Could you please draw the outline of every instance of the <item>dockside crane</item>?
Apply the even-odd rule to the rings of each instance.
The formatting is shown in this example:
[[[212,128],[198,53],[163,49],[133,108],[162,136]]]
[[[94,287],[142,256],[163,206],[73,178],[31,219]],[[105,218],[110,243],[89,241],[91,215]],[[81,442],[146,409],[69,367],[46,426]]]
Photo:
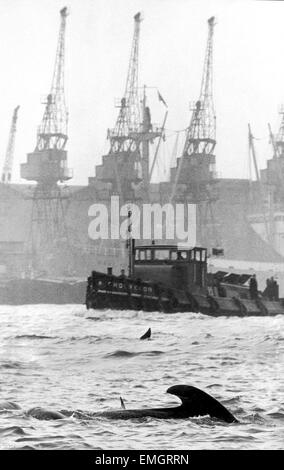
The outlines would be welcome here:
[[[138,76],[139,52],[140,30],[140,26],[142,19],[141,13],[139,11],[134,17],[134,32],[132,41],[131,52],[125,88],[124,94],[118,106],[119,108],[119,112],[114,129],[108,130],[108,137],[110,141],[110,153],[118,152],[122,150],[126,151],[135,149],[136,143],[134,138],[135,134],[139,132],[140,124],[140,107],[138,89]]]
[[[213,38],[215,23],[215,18],[211,17],[208,21],[208,35],[206,51],[199,99],[196,103],[193,111],[184,146],[183,154],[190,156],[191,154],[209,155],[213,154],[216,143],[216,121],[213,98]]]
[[[142,20],[141,14],[139,11],[134,17],[134,32],[132,41],[131,52],[124,94],[120,102],[117,106],[119,108],[119,112],[114,129],[108,129],[108,138],[110,141],[110,147],[109,154],[118,154],[122,152],[132,152],[135,163],[137,175],[137,179],[141,179],[142,175],[142,171],[139,152],[139,142],[133,137],[139,133],[140,121],[140,107],[138,89],[138,76],[140,29],[140,25]],[[117,191],[123,201],[125,193],[123,189],[124,183],[123,173],[126,171],[121,164],[122,162],[118,162],[118,158],[114,158],[114,166],[116,186]]]
[[[65,182],[72,178],[72,172],[67,166],[67,152],[65,148],[68,138],[67,130],[68,124],[68,114],[65,101],[64,82],[65,43],[66,21],[68,14],[67,7],[60,9],[60,25],[56,56],[50,91],[44,103],[45,107],[43,117],[38,129],[35,150],[27,155],[27,162],[21,165],[21,178],[37,182],[32,198],[33,202],[30,241],[32,255],[40,255],[40,259],[44,258],[43,253],[51,258],[50,254],[58,242],[68,239],[65,221],[65,209],[63,205],[64,197],[59,182]]]
[[[171,174],[172,188],[170,198],[170,202],[176,199],[180,199],[191,203],[196,204],[199,218],[199,242],[204,243],[208,246],[211,244],[219,247],[221,243],[213,210],[213,204],[216,200],[215,175],[215,157],[214,152],[216,144],[216,121],[213,97],[213,42],[215,22],[215,17],[213,16],[208,19],[208,32],[201,84],[199,97],[192,109],[191,119],[187,129],[185,141],[181,157],[178,158],[176,168],[171,169]],[[210,241],[209,233],[211,233],[214,242]]]
[[[64,181],[71,178],[69,172],[64,171],[66,167],[65,163],[66,157],[64,150],[68,137],[67,133],[68,123],[68,113],[65,100],[64,83],[65,42],[66,20],[68,13],[66,6],[60,12],[60,25],[58,42],[54,69],[50,91],[44,103],[45,108],[42,120],[37,132],[37,141],[34,153],[38,153],[37,167],[40,168],[40,164],[45,162],[46,152],[49,152],[49,156],[55,157],[52,160],[60,163],[62,170],[61,172],[58,165],[54,165],[53,171],[48,174],[44,174],[40,176],[36,173],[27,175],[31,179],[36,176],[35,180],[41,183],[47,182],[50,183],[56,183],[59,181]],[[31,166],[31,170],[36,168]]]
[[[216,145],[216,121],[213,98],[213,39],[215,22],[215,18],[211,17],[208,21],[208,36],[199,98],[192,109],[192,113],[190,123],[187,130],[184,147],[180,158],[178,158],[176,171],[170,199],[171,202],[176,195],[177,187],[179,183],[187,183],[191,188],[197,201],[203,196],[201,193],[205,182],[213,179],[215,168],[215,157],[213,153]]]
[[[150,144],[163,133],[160,128],[154,128],[152,124],[150,110],[147,105],[146,90],[145,86],[142,100],[140,102],[139,83],[138,76],[139,54],[140,30],[142,20],[142,16],[139,11],[134,17],[134,30],[125,88],[123,96],[117,105],[119,109],[118,116],[114,128],[108,130],[107,137],[110,142],[110,146],[108,154],[103,157],[103,165],[96,167],[96,175],[97,179],[112,183],[113,187],[113,191],[119,194],[122,200],[133,200],[134,186],[142,182],[147,186],[149,182],[149,150]]]
[[[11,182],[13,164],[14,156],[15,143],[16,131],[16,127],[18,116],[18,111],[20,106],[18,106],[14,109],[13,113],[11,125],[9,135],[8,143],[5,156],[4,164],[3,166],[1,179],[2,183],[7,184]]]

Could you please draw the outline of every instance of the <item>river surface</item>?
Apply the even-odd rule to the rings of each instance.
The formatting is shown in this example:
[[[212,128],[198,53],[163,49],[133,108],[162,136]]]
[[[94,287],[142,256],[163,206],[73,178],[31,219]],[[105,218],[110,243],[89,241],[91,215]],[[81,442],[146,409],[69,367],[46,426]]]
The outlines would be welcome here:
[[[284,316],[255,318],[216,318],[190,313],[168,315],[157,313],[102,311],[87,311],[80,305],[39,305],[35,306],[0,307],[0,402],[8,400],[19,405],[20,409],[0,411],[0,449],[240,449],[284,449]],[[88,419],[88,413],[120,408],[120,395],[128,408],[176,406],[180,400],[166,393],[167,388],[176,384],[195,385],[220,400],[241,422],[237,424],[225,424],[205,416],[181,420],[161,420],[150,418],[112,421],[105,418]],[[42,406],[54,410],[82,410],[82,416],[53,421],[41,421],[26,415],[28,408]],[[151,340],[140,341],[139,337],[149,328],[153,328]]]

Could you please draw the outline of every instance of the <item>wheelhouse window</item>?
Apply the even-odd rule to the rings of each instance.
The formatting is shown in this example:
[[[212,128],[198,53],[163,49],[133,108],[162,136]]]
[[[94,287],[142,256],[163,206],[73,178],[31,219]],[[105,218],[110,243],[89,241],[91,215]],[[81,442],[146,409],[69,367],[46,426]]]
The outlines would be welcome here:
[[[187,260],[188,258],[188,251],[182,250],[183,251],[178,251],[177,254],[177,259],[180,260]]]
[[[195,255],[195,257],[196,261],[201,261],[201,254],[200,250],[196,250]]]
[[[136,249],[135,252],[135,261],[151,261],[152,257],[152,250],[150,249]]]
[[[135,252],[135,260],[137,261],[141,260],[139,261],[144,261],[146,258],[146,250],[142,249],[143,250],[139,249],[136,249]]]
[[[169,260],[170,258],[170,254],[168,249],[155,249],[154,254],[154,259],[157,260]]]
[[[152,258],[152,251],[151,249],[147,249],[146,252],[146,258],[149,262]]]

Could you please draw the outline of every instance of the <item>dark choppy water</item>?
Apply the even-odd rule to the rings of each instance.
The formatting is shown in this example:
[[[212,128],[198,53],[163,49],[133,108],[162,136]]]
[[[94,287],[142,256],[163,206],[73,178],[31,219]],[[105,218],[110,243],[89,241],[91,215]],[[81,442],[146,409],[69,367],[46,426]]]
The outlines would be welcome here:
[[[84,306],[48,306],[0,307],[0,402],[7,399],[21,406],[19,410],[0,411],[0,445],[2,449],[26,448],[39,449],[282,449],[284,440],[284,316],[260,318],[213,318],[195,314],[181,314],[169,315],[128,312],[122,313],[85,311]],[[127,408],[149,406],[177,405],[178,399],[165,393],[167,387],[180,383],[194,385],[215,396],[241,420],[240,424],[222,424],[207,417],[182,420],[159,420],[151,419],[123,421],[111,421],[101,418],[90,420],[71,417],[60,421],[40,421],[25,415],[25,411],[34,406],[44,406],[57,410],[82,410],[86,413],[120,407],[120,395],[124,398]],[[152,338],[149,342],[137,340],[148,327],[152,327]]]

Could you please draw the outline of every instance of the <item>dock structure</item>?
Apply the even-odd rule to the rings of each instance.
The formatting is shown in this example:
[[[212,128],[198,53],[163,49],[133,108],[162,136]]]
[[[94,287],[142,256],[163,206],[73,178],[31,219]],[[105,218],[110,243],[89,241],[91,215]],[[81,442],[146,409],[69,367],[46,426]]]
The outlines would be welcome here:
[[[21,165],[21,177],[28,181],[28,185],[0,184],[0,275],[18,275],[26,271],[29,263],[33,269],[54,273],[72,270],[76,275],[85,276],[93,269],[106,272],[108,266],[113,266],[114,273],[119,273],[121,268],[127,269],[127,255],[123,242],[115,243],[111,239],[104,242],[91,240],[88,235],[90,220],[88,213],[90,207],[95,201],[110,207],[112,195],[119,195],[121,205],[133,202],[139,206],[146,202],[163,204],[170,203],[197,204],[198,243],[223,255],[229,260],[250,261],[252,266],[257,262],[280,264],[284,261],[284,198],[281,183],[283,151],[283,128],[282,120],[279,133],[274,136],[270,127],[270,139],[273,146],[273,157],[268,162],[267,168],[259,171],[259,178],[262,182],[264,203],[260,201],[259,184],[246,179],[224,179],[216,177],[216,124],[213,97],[213,40],[215,32],[215,17],[209,18],[206,25],[208,30],[200,91],[192,109],[183,149],[170,173],[169,181],[153,182],[151,178],[160,143],[166,135],[165,124],[168,108],[162,126],[153,125],[147,94],[147,86],[139,87],[139,50],[142,16],[139,12],[134,17],[134,29],[124,91],[117,104],[118,114],[114,127],[108,130],[109,151],[102,157],[102,164],[96,166],[95,175],[89,177],[88,186],[62,186],[73,178],[67,160],[68,118],[64,89],[65,34],[68,11],[64,7],[60,12],[60,29],[54,70],[50,92],[46,98],[43,119],[38,129],[35,150],[27,155],[27,161]],[[266,219],[272,235],[268,241],[264,229],[263,207],[266,212]],[[166,102],[158,91],[159,100],[167,107]]]

